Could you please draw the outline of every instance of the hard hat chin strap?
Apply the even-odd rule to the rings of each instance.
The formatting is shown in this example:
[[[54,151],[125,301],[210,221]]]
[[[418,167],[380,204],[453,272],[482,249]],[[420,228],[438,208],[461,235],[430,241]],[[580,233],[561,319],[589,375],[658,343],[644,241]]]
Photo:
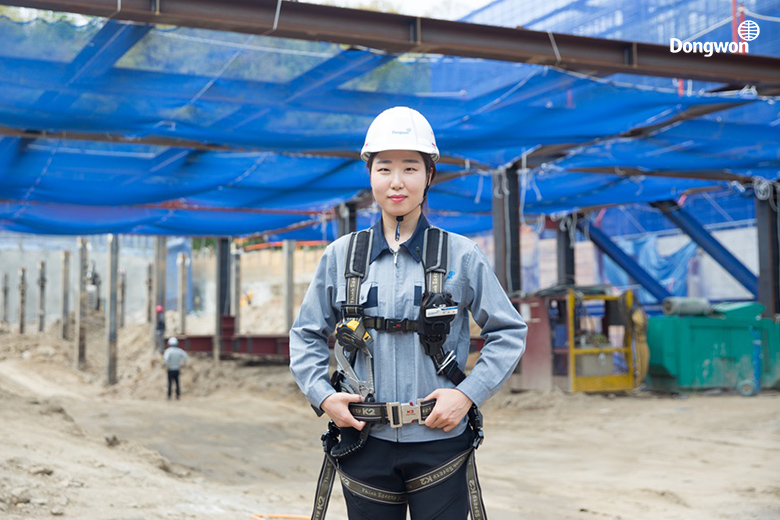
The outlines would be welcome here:
[[[395,232],[395,241],[398,242],[400,241],[400,230],[401,224],[404,218],[417,209],[417,207],[422,207],[425,202],[432,178],[436,174],[434,170],[433,175],[428,176],[424,193],[423,197],[420,203],[416,206],[409,212],[401,216],[396,217],[397,224]]]
[[[401,216],[396,217],[397,224],[395,232],[395,241],[398,242],[400,241],[400,230],[401,224],[406,216],[415,211],[418,207],[422,207],[424,203],[425,199],[425,194],[422,201],[409,212]],[[426,190],[427,193],[427,187]]]

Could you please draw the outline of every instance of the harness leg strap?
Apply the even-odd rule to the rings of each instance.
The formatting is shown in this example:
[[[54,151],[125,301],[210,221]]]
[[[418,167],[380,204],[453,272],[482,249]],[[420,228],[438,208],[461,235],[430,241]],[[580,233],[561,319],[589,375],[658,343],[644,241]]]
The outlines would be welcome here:
[[[318,481],[315,497],[315,501],[313,510],[311,520],[324,520],[327,510],[328,505],[336,472],[336,468],[335,461],[331,460],[330,456],[326,453],[323,463]]]

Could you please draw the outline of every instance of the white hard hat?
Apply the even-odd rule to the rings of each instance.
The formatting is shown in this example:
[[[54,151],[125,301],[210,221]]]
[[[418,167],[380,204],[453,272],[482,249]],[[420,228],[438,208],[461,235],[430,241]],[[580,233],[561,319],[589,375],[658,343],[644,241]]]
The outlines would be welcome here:
[[[175,337],[170,337],[167,342],[168,346],[177,347],[179,343],[178,339]]]
[[[395,107],[386,110],[377,116],[371,124],[367,132],[365,142],[361,151],[361,159],[367,162],[372,153],[391,150],[413,150],[430,155],[434,162],[439,161],[439,151],[436,145],[434,133],[431,126],[425,117],[417,111],[408,107]]]

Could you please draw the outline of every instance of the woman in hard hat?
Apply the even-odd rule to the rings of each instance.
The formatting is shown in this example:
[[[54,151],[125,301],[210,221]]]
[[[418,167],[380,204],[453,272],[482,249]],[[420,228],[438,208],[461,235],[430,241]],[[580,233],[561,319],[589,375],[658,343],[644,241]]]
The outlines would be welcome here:
[[[397,106],[378,115],[369,128],[361,154],[368,167],[373,198],[381,209],[381,218],[368,230],[340,238],[327,247],[290,333],[290,367],[296,381],[318,414],[326,413],[332,421],[329,433],[323,437],[326,453],[313,518],[324,518],[333,470],[340,474],[350,519],[405,519],[408,506],[412,519],[451,519],[484,518],[472,451],[481,441],[481,419],[475,408],[494,395],[511,374],[524,351],[526,326],[506,295],[479,247],[468,238],[431,227],[422,210],[440,156],[430,124],[417,110]],[[479,360],[467,377],[463,373],[470,345],[468,311],[481,328],[485,343]],[[332,385],[328,372],[328,338],[334,331],[349,360]]]

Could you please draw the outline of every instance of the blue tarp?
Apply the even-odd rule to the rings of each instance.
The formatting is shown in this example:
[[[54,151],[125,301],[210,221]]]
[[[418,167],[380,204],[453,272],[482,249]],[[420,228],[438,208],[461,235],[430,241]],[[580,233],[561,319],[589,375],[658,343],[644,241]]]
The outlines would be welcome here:
[[[372,117],[387,107],[408,104],[431,119],[440,148],[450,158],[439,171],[460,174],[431,188],[431,220],[459,233],[477,233],[490,229],[493,186],[491,173],[541,145],[573,145],[569,156],[521,175],[523,214],[569,212],[583,207],[676,198],[688,189],[726,186],[712,181],[575,173],[572,168],[590,167],[689,170],[715,168],[776,179],[780,145],[774,100],[755,97],[748,92],[708,94],[622,85],[542,67],[445,56],[393,55],[331,44],[182,28],[164,28],[96,19],[83,26],[37,20],[24,24],[0,17],[0,130],[27,134],[0,138],[0,230],[55,234],[130,233],[182,235],[243,235],[278,232],[305,222],[320,223],[338,205],[369,189],[367,170],[355,156]],[[633,128],[660,123],[693,106],[734,103],[726,118],[688,121],[640,139],[615,137]],[[98,142],[96,136],[187,140],[175,146]],[[30,132],[88,133],[92,140],[34,138]],[[317,227],[288,236],[316,238],[332,232]],[[200,150],[193,143],[223,146],[226,151]]]

